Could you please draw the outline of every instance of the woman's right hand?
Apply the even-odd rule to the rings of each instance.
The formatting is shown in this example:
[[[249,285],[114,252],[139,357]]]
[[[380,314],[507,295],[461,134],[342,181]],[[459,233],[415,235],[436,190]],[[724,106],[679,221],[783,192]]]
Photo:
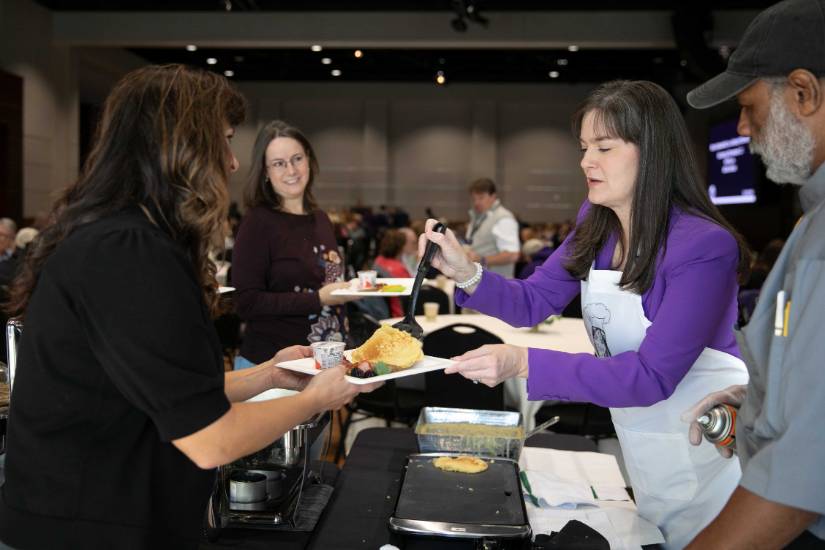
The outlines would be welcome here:
[[[440,272],[458,282],[467,281],[475,275],[476,269],[463,247],[450,228],[443,234],[433,231],[433,228],[438,221],[434,219],[427,219],[425,227],[425,231],[419,238],[419,257],[423,257],[427,242],[432,241],[440,246],[434,255],[431,264]]]
[[[314,376],[307,386],[304,392],[312,396],[313,402],[319,411],[332,410],[338,410],[350,402],[357,394],[370,392],[381,386],[382,382],[360,385],[352,384],[345,379],[346,367],[339,366],[323,370]]]
[[[341,305],[345,303],[359,299],[359,296],[336,296],[332,295],[332,292],[339,289],[348,289],[351,285],[347,282],[336,282],[332,283],[329,283],[320,288],[318,292],[321,305],[324,306],[332,306]]]

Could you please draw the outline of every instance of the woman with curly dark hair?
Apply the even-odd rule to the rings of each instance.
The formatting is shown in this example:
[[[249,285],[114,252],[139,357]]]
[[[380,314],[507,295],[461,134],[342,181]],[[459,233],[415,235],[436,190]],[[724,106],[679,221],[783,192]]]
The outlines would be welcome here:
[[[229,145],[234,129],[244,116],[244,99],[222,76],[177,65],[145,67],[129,74],[116,85],[105,104],[95,144],[78,181],[65,191],[53,209],[50,224],[33,244],[11,289],[9,313],[24,320],[10,414],[4,484],[0,501],[0,540],[16,548],[195,548],[216,467],[259,450],[314,413],[341,406],[359,391],[344,380],[343,368],[329,369],[308,382],[274,366],[279,361],[308,355],[308,348],[294,347],[245,372],[224,374],[220,345],[210,318],[219,304],[214,267],[206,251],[221,240],[228,207],[227,177],[239,167]],[[267,402],[241,403],[272,386],[305,390],[293,396]]]

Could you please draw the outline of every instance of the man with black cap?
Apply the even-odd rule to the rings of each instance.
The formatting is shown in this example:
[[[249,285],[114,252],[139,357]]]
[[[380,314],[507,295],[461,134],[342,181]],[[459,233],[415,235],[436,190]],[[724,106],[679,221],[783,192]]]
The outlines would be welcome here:
[[[751,149],[762,157],[771,181],[800,185],[799,198],[805,213],[792,233],[762,289],[759,301],[748,325],[738,335],[740,350],[750,372],[750,383],[710,395],[683,416],[691,422],[691,443],[701,443],[701,430],[695,419],[718,403],[740,406],[736,420],[736,448],[743,472],[740,484],[718,517],[692,541],[690,548],[825,548],[825,437],[821,428],[825,415],[825,274],[825,0],[786,0],[762,12],[750,25],[728,63],[727,70],[688,94],[688,102],[695,108],[708,108],[735,96],[741,106],[738,133],[751,138]],[[719,450],[728,457],[730,449]]]

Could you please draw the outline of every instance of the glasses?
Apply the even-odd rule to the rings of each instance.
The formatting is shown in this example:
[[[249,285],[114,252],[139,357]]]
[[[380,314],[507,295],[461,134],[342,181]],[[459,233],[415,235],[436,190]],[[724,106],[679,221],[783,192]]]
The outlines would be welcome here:
[[[306,154],[297,154],[292,156],[289,160],[277,159],[270,161],[267,165],[277,173],[281,173],[287,170],[287,166],[290,165],[295,169],[304,164],[306,160]]]

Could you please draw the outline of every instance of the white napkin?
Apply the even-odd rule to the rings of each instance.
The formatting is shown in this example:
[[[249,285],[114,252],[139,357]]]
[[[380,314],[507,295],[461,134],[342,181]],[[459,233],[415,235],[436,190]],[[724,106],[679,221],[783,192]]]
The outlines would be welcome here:
[[[593,495],[590,485],[583,481],[566,480],[550,472],[545,471],[525,470],[530,483],[533,495],[538,499],[541,508],[552,508],[574,509],[582,505],[596,506],[596,500]]]

